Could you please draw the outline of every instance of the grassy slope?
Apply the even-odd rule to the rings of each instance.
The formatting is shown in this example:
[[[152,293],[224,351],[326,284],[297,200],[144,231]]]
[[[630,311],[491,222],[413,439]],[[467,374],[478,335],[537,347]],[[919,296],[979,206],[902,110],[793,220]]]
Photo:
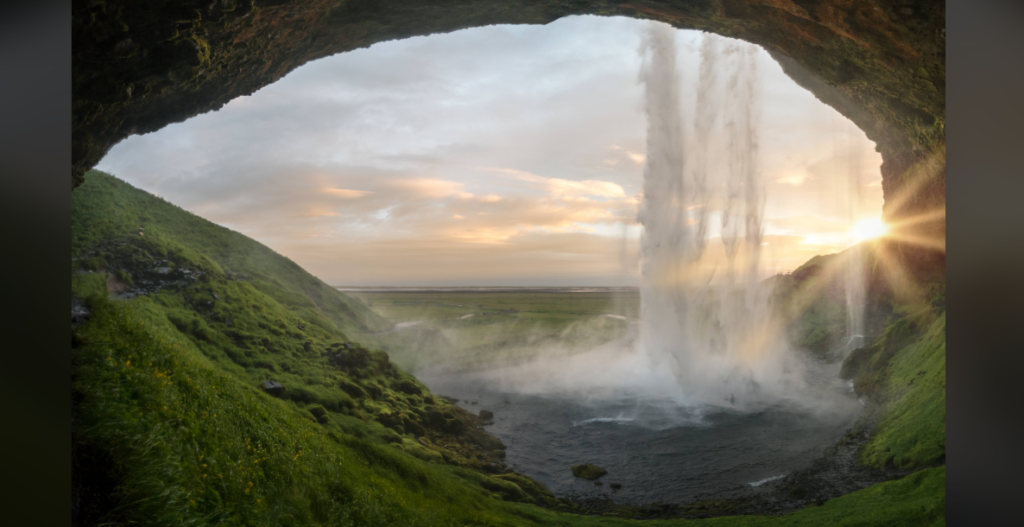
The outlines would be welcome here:
[[[336,291],[302,269],[292,261],[244,235],[216,225],[99,171],[91,171],[88,176],[96,182],[76,190],[73,195],[72,236],[72,258],[83,257],[103,241],[126,238],[155,255],[170,255],[192,263],[216,276],[249,276],[251,285],[294,310],[322,308],[320,312],[329,317],[344,331],[354,333],[385,330],[391,325],[376,315],[361,303]],[[138,237],[139,226],[145,228],[144,236]]]
[[[456,440],[440,430],[427,432],[428,448],[418,444],[399,423],[386,428],[387,417],[401,413],[420,420],[428,405],[447,410],[445,403],[400,392],[395,385],[411,380],[372,351],[366,367],[344,370],[327,368],[322,352],[345,336],[340,327],[368,327],[354,303],[342,295],[319,305],[301,299],[315,279],[255,242],[204,221],[110,177],[94,175],[73,194],[73,269],[82,268],[111,239],[133,240],[105,253],[112,262],[142,261],[162,250],[177,266],[206,270],[206,279],[184,287],[128,301],[106,300],[106,275],[73,273],[73,293],[90,296],[93,317],[76,331],[74,389],[81,395],[78,440],[108,452],[119,507],[105,518],[116,523],[279,525],[388,525],[402,523],[421,525],[617,525],[628,521],[566,514],[510,500],[531,501],[542,492],[514,476],[489,476],[463,467],[474,461],[434,446],[432,440]],[[875,486],[783,518],[738,517],[704,520],[713,525],[924,525],[941,523],[944,509],[944,467]],[[254,388],[269,372],[284,380],[291,393],[306,394],[294,400],[277,400]],[[897,409],[917,404],[914,391],[892,395]],[[322,424],[306,410],[328,407]],[[901,368],[898,355],[893,372],[911,371],[915,358]],[[249,281],[229,279],[240,272],[254,275]],[[897,412],[892,423],[914,424]],[[140,220],[145,226],[145,237],[136,236]]]
[[[882,414],[872,438],[861,453],[863,462],[872,466],[893,466],[910,469],[929,466],[945,462],[945,314],[942,313],[918,335],[912,334],[900,339],[899,349],[891,354],[880,344],[864,350],[871,361],[854,380],[858,390],[867,392],[881,403]],[[887,337],[899,330],[914,332],[912,325],[908,321],[890,326]]]
[[[853,351],[844,362],[841,376],[853,380],[858,395],[871,398],[878,408],[878,419],[869,442],[861,451],[861,461],[870,466],[918,469],[943,463],[945,458],[945,316],[944,277],[933,270],[916,276],[918,282],[912,285],[891,283],[892,274],[885,271],[886,262],[894,263],[893,252],[871,241],[862,244],[868,295],[867,315],[882,331],[865,347]],[[851,253],[847,252],[815,257],[790,274],[775,277],[776,300],[793,321],[791,339],[803,348],[820,353],[837,344],[846,330],[846,312],[844,292],[845,258]]]
[[[788,275],[778,275],[769,279],[774,287],[774,300],[790,313],[785,313],[794,321],[790,330],[790,339],[797,347],[817,353],[823,354],[836,347],[839,341],[837,336],[846,334],[846,317],[845,294],[842,283],[835,277],[840,273],[832,269],[841,266],[839,255],[819,255],[812,258]]]

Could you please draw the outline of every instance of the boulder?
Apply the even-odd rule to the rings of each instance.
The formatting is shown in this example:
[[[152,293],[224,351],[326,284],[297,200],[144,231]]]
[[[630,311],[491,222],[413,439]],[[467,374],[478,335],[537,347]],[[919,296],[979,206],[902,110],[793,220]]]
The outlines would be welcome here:
[[[606,470],[596,465],[589,463],[572,466],[572,471],[575,477],[590,480],[596,480],[608,473]]]
[[[267,380],[262,383],[262,389],[267,393],[274,396],[279,396],[283,394],[285,390],[285,387],[279,383],[273,380]]]

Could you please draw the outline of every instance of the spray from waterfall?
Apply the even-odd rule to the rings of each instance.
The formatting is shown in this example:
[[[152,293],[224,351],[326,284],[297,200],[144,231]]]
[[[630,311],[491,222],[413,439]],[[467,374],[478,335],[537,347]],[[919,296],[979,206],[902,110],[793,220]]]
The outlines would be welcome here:
[[[683,85],[676,64],[675,28],[654,22],[648,27],[642,46],[644,60],[641,72],[648,123],[643,199],[637,220],[644,226],[641,242],[641,347],[655,370],[672,374],[686,398],[710,403],[755,401],[785,391],[798,378],[783,335],[771,317],[767,302],[769,293],[758,281],[763,228],[762,222],[765,193],[758,167],[759,96],[755,46],[704,34],[694,110],[684,111],[680,97]],[[711,236],[713,229],[719,232],[720,242]]]

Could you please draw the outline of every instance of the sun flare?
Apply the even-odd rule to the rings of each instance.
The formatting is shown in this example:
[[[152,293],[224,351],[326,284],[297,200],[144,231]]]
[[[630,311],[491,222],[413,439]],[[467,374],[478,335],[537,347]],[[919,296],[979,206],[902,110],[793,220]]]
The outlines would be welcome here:
[[[873,218],[860,221],[851,227],[851,234],[857,243],[866,240],[878,238],[887,234],[889,229],[879,218]]]

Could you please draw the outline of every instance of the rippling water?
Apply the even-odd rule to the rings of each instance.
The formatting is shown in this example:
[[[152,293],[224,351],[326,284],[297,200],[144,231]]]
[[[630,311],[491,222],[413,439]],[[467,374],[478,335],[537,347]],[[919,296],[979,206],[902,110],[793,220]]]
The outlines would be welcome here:
[[[744,488],[807,466],[813,457],[840,438],[856,417],[853,411],[807,413],[779,405],[748,413],[712,406],[682,406],[673,401],[653,399],[625,393],[612,399],[564,395],[529,395],[501,392],[483,376],[468,374],[422,374],[418,375],[434,393],[458,398],[460,406],[477,413],[482,408],[494,411],[494,424],[485,428],[508,445],[506,463],[517,471],[543,482],[558,496],[609,497],[620,503],[685,502],[705,493],[720,494]],[[590,462],[609,470],[601,486],[573,477],[570,466]],[[621,490],[610,489],[609,483],[621,483]]]

